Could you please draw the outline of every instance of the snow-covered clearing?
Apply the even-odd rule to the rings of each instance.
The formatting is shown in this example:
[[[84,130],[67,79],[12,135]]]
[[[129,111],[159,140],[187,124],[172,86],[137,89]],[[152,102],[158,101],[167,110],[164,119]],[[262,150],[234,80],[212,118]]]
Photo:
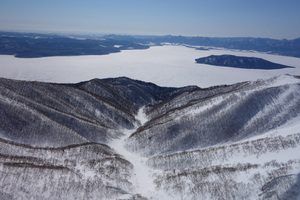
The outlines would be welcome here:
[[[124,134],[121,138],[113,140],[110,145],[116,152],[124,157],[128,161],[133,165],[134,169],[133,168],[134,173],[130,181],[133,185],[134,190],[132,195],[139,194],[150,199],[159,199],[158,197],[167,196],[157,189],[154,181],[155,175],[158,171],[150,168],[146,164],[147,158],[141,156],[136,153],[129,151],[125,148],[126,139],[141,125],[142,125],[148,120],[143,111],[143,109],[145,108],[141,107],[136,118],[140,122],[135,129],[129,130],[125,129]],[[124,199],[126,195],[125,194]]]
[[[102,78],[126,76],[131,78],[154,83],[161,86],[179,87],[190,85],[197,85],[201,87],[206,87],[223,84],[230,84],[243,81],[254,80],[276,76],[283,74],[300,75],[300,58],[289,57],[256,52],[227,50],[215,49],[207,51],[197,50],[183,46],[154,46],[146,50],[127,50],[117,53],[107,55],[93,56],[69,56],[36,58],[16,58],[12,56],[0,55],[0,77],[24,80],[66,83],[72,83],[84,81],[96,78]],[[295,67],[296,68],[290,68],[274,70],[268,70],[242,69],[226,67],[213,66],[195,63],[196,58],[212,55],[219,55],[222,54],[229,54],[241,56],[259,57],[274,62]]]

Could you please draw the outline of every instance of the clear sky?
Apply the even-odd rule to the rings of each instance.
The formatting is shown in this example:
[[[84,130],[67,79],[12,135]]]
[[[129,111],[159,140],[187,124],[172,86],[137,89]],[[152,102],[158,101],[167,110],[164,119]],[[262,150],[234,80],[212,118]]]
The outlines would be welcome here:
[[[27,31],[66,32],[130,34],[163,35],[169,34],[174,35],[224,37],[236,37],[241,36],[278,38],[279,39],[283,38],[292,39],[300,37],[300,0],[105,0],[0,0],[0,30]]]

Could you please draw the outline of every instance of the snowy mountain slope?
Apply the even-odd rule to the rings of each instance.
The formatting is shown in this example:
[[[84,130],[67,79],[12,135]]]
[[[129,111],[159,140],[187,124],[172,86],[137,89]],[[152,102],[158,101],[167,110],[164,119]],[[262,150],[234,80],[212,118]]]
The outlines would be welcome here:
[[[133,128],[136,121],[134,116],[137,112],[139,106],[144,105],[152,104],[172,97],[183,91],[192,89],[194,87],[178,88],[161,88],[153,84],[144,84],[125,78],[118,78],[120,79],[93,80],[76,84],[63,84],[65,85],[45,83],[17,81],[5,79],[0,79],[0,97],[1,107],[0,111],[1,115],[0,131],[2,136],[17,142],[38,146],[62,146],[92,141],[106,144],[112,139],[121,136],[120,128]]]
[[[132,185],[128,180],[132,172],[132,165],[117,154],[108,146],[94,143],[88,143],[77,145],[73,145],[57,148],[40,148],[14,143],[1,139],[0,143],[1,147],[0,152],[0,180],[1,186],[0,199],[11,199],[95,199],[96,196],[99,199],[116,198],[125,192],[132,190]]]
[[[300,90],[299,79],[290,77],[293,84],[286,83],[281,86],[281,82],[288,78],[283,76],[269,80],[212,88],[208,91],[204,91],[200,89],[189,92],[189,94],[178,96],[170,101],[161,104],[152,108],[148,111],[151,118],[146,124],[131,135],[128,148],[148,156],[187,150],[197,148],[202,148],[227,142],[239,141],[239,140],[261,134],[280,126],[300,114]]]
[[[4,199],[133,199],[173,200],[192,199],[299,199],[300,150],[300,79],[294,76],[285,75],[264,80],[217,86],[203,89],[195,86],[180,88],[167,88],[123,77],[112,79],[96,79],[75,84],[60,84],[19,81],[0,78],[0,184],[1,188],[0,197]]]
[[[148,165],[165,172],[155,178],[159,184],[160,188],[176,196],[182,196],[178,199],[212,199],[291,199],[289,198],[277,198],[277,196],[283,196],[293,191],[293,193],[299,193],[299,189],[297,179],[293,178],[289,179],[283,178],[298,175],[300,169],[299,144],[300,135],[299,131],[285,137],[280,136],[280,132],[277,136],[262,138],[264,139],[251,140],[212,147],[199,150],[179,152],[172,154],[157,156],[153,157],[148,160]],[[271,195],[270,191],[277,191]],[[269,182],[274,184],[270,186]]]

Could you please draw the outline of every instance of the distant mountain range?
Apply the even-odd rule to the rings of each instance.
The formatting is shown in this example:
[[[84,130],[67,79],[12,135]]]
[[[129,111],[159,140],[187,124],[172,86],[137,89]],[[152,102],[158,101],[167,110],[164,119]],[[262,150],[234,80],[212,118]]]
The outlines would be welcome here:
[[[156,85],[123,77],[107,79],[95,79],[75,84],[60,84],[0,79],[0,199],[123,199],[131,200],[162,199],[166,200],[193,199],[251,199],[268,200],[299,199],[300,191],[300,159],[299,155],[300,143],[299,121],[300,117],[300,77],[285,75],[270,79],[204,88],[193,86],[178,88],[160,87]]]
[[[255,51],[288,56],[296,57],[300,57],[300,38],[289,40],[283,39],[281,40],[265,38],[238,37],[227,38],[218,37],[196,37],[174,36],[170,35],[164,36],[127,36],[113,35],[109,35],[104,38],[112,38],[126,40],[134,41],[139,43],[148,44],[161,45],[164,43],[172,43],[185,45],[202,46],[197,49],[201,50],[205,49],[209,49],[209,47],[216,47],[230,49]]]
[[[195,48],[201,50],[213,47],[231,49],[257,51],[295,57],[300,57],[300,38],[292,40],[280,40],[264,38],[223,38],[203,37],[167,36],[141,36],[119,35],[58,35],[49,34],[27,33],[4,32],[0,32],[0,54],[9,55],[14,55],[17,57],[32,58],[36,57],[57,56],[84,55],[99,55],[120,52],[120,50],[135,49],[146,49],[153,45],[162,45],[165,43],[173,43],[182,45],[199,46]]]
[[[0,31],[0,54],[9,55],[14,55],[15,57],[26,58],[33,58],[55,56],[68,56],[91,55],[103,55],[111,53],[116,53],[122,50],[135,49],[146,49],[150,47],[143,45],[130,41],[126,40],[108,39],[97,40],[89,39],[78,39],[56,35],[35,34],[1,33]]]
[[[212,56],[204,57],[196,59],[196,62],[202,64],[206,64],[218,66],[232,67],[236,68],[249,69],[261,69],[270,70],[275,69],[292,68],[292,67],[275,63],[259,58],[253,57],[246,57],[231,55],[210,55]]]

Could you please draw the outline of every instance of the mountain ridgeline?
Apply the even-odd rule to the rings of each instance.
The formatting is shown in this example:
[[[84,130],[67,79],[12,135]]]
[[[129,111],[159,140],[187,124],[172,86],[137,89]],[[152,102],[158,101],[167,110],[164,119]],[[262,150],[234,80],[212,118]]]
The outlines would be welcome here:
[[[146,49],[150,47],[140,44],[130,41],[119,40],[113,39],[103,39],[99,40],[91,39],[85,39],[68,37],[56,35],[36,34],[7,33],[0,33],[0,54],[7,55],[13,55],[19,58],[34,58],[54,56],[69,56],[92,55],[104,55],[112,53],[117,53],[122,50],[135,49]]]
[[[5,55],[12,55],[23,58],[31,58],[55,56],[97,55],[103,55],[111,53],[116,53],[122,50],[139,49],[148,49],[150,46],[155,45],[159,46],[167,43],[185,45],[190,46],[199,50],[208,50],[212,48],[221,48],[242,50],[263,52],[268,53],[296,57],[300,58],[300,38],[290,40],[282,39],[282,40],[266,38],[255,38],[243,37],[227,38],[205,37],[197,37],[175,36],[170,35],[164,36],[151,36],[113,35],[101,35],[97,34],[91,35],[76,35],[72,34],[68,35],[51,34],[29,33],[7,32],[0,32],[0,54]]]
[[[205,37],[197,36],[193,37],[168,35],[164,36],[132,36],[112,35],[102,36],[105,38],[110,38],[134,41],[138,43],[146,44],[163,45],[164,43],[168,43],[184,45],[201,46],[196,49],[202,50],[206,50],[211,48],[209,47],[214,47],[221,48],[242,50],[263,52],[280,55],[296,57],[300,57],[300,38],[293,39],[289,40],[285,39],[280,40],[276,39],[264,38],[240,37]]]
[[[96,79],[75,84],[62,84],[20,81],[0,78],[0,188],[0,199],[151,199],[160,199],[164,193],[163,199],[294,199],[298,199],[300,194],[299,168],[300,160],[298,154],[300,146],[299,118],[300,114],[300,78],[286,75],[270,79],[204,88],[193,86],[178,88],[160,87],[154,84],[130,79],[125,77],[105,79]],[[139,191],[134,178],[141,166],[136,166],[127,159],[126,155],[119,152],[113,142],[125,136],[125,149],[146,159],[144,169],[155,170],[151,177],[155,190],[150,192],[150,196]],[[142,108],[147,119],[144,124],[137,115]]]
[[[86,142],[96,142],[106,144],[112,139],[121,135],[120,128],[133,128],[136,121],[134,116],[137,112],[139,107],[147,105],[151,105],[165,100],[186,91],[195,89],[195,87],[178,88],[162,88],[150,83],[135,81],[125,78],[119,78],[117,79],[95,79],[90,81],[73,84],[61,84],[17,81],[4,79],[0,79],[1,95],[1,121],[0,130],[3,136],[17,142],[37,146],[55,147]]]

